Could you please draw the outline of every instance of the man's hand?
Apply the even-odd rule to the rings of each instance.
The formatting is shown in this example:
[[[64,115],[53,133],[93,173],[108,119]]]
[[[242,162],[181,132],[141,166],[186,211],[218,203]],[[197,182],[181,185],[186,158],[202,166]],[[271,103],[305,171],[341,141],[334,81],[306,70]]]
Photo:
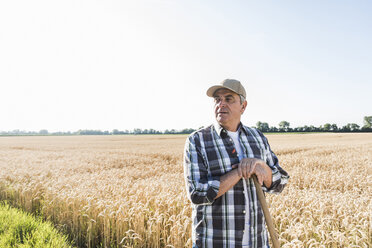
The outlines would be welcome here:
[[[257,176],[258,181],[262,186],[264,182],[266,187],[270,187],[272,182],[272,172],[270,167],[263,160],[254,158],[245,158],[241,160],[239,164],[236,164],[231,167],[233,168],[237,168],[238,170],[238,175],[246,179],[251,177],[253,174]]]

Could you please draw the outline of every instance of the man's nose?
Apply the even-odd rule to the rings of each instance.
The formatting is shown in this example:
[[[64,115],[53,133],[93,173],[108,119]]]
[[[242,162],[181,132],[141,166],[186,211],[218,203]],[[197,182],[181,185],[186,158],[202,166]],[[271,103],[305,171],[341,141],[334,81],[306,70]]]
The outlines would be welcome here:
[[[223,99],[221,99],[218,104],[219,107],[222,107],[226,105],[226,101]]]

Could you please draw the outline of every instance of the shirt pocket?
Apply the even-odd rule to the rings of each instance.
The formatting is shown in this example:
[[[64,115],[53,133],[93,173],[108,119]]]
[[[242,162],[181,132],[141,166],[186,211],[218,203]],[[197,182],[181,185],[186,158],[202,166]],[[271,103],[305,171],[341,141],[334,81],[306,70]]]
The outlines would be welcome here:
[[[218,160],[212,160],[214,161],[209,161],[209,172],[211,177],[219,177],[224,174],[231,170],[232,168],[230,163],[227,163],[223,164],[222,161]]]
[[[267,157],[266,151],[265,147],[263,143],[259,141],[249,141],[248,143],[249,147],[246,152],[248,154],[246,154],[248,158],[253,158],[260,159],[266,161]]]
[[[221,159],[215,146],[211,146],[209,147],[205,147],[205,152],[203,153],[204,161],[205,161],[207,165],[208,171],[211,177],[218,177],[224,174],[232,169],[230,160],[229,158]]]

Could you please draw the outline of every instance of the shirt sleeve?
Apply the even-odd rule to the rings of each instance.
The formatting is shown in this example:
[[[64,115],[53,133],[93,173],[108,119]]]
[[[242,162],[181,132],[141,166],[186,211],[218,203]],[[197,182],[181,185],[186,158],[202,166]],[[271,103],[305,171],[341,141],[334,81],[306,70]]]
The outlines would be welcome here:
[[[200,151],[195,143],[195,137],[197,134],[192,135],[186,141],[184,153],[184,175],[186,186],[186,190],[189,198],[192,203],[196,205],[211,205],[217,195],[220,185],[220,178],[212,178],[208,176],[208,169],[205,161]]]
[[[287,183],[289,178],[289,174],[279,165],[279,162],[277,157],[273,151],[271,150],[270,146],[266,137],[262,135],[263,136],[266,148],[266,162],[268,166],[272,169],[272,183],[269,189],[264,184],[262,188],[264,192],[271,193],[279,194],[283,190]]]

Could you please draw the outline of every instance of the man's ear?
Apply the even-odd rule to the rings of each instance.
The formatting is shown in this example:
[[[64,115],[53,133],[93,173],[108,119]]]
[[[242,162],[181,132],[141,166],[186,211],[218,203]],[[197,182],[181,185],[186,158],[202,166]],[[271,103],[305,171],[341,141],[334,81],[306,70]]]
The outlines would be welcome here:
[[[243,114],[247,106],[247,101],[245,100],[241,106],[242,107],[241,110],[241,114]]]

